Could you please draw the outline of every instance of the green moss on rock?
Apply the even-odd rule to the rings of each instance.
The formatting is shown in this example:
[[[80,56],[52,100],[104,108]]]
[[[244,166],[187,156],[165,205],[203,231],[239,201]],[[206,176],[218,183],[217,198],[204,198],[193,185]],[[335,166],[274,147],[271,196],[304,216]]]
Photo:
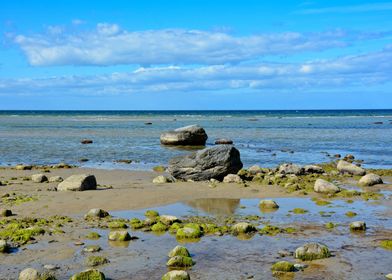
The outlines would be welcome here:
[[[380,242],[380,247],[381,247],[387,250],[392,250],[392,240],[384,240]]]
[[[109,263],[109,260],[106,258],[102,256],[88,256],[85,261],[86,266],[98,266]]]
[[[69,279],[71,280],[106,280],[105,276],[103,273],[96,269],[90,269],[78,273],[74,275]]]
[[[168,229],[166,225],[160,222],[159,222],[155,224],[151,227],[151,230],[154,232],[163,232],[167,230]]]
[[[286,261],[281,261],[274,263],[271,268],[272,271],[285,272],[291,272],[295,271],[295,268],[293,263]]]

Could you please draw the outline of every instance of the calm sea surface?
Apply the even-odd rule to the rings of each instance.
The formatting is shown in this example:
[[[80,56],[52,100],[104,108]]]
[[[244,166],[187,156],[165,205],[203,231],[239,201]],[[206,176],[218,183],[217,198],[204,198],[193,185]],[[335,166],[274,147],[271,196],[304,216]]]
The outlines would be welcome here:
[[[344,154],[350,153],[365,161],[364,166],[392,168],[392,110],[325,110],[321,111],[0,111],[0,165],[23,163],[36,164],[52,164],[64,162],[90,167],[137,169],[149,169],[155,165],[166,164],[170,157],[190,152],[161,146],[159,142],[160,132],[192,124],[199,124],[206,129],[208,136],[207,145],[213,145],[216,138],[231,138],[241,153],[241,157],[246,167],[255,164],[263,166],[274,166],[283,162],[292,162],[300,164],[315,163],[329,161],[328,153],[332,155],[337,153]],[[84,138],[94,139],[94,143],[90,145],[81,145],[80,140]],[[133,160],[133,164],[119,164],[114,161],[125,159]],[[88,158],[89,162],[79,163],[80,158]],[[145,122],[153,122],[146,126]]]

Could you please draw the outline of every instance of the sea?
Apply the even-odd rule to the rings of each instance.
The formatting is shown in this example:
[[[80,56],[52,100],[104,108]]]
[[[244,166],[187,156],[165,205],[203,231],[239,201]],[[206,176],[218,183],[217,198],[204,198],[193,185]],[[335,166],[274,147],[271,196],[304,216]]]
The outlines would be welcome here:
[[[352,154],[358,159],[363,160],[363,166],[370,168],[392,168],[392,110],[255,110],[251,111],[0,111],[0,166],[20,164],[52,165],[63,162],[84,167],[111,169],[149,170],[156,165],[167,165],[171,157],[191,153],[193,149],[161,146],[159,139],[162,132],[193,124],[201,125],[208,134],[207,146],[212,146],[217,138],[228,138],[233,140],[235,147],[239,150],[245,167],[249,167],[256,164],[265,167],[273,167],[289,161],[301,165],[333,161],[335,154]],[[84,138],[93,139],[93,144],[83,145],[79,142]],[[117,161],[130,160],[131,164]]]

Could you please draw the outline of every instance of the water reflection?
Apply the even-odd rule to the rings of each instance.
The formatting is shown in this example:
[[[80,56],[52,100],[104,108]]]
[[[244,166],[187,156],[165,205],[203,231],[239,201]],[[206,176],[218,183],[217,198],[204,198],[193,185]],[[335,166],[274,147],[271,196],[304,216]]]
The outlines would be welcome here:
[[[206,198],[204,199],[197,199],[190,201],[184,202],[184,204],[196,209],[201,210],[209,214],[216,215],[230,215],[234,214],[239,207],[240,203],[240,199],[212,198]]]

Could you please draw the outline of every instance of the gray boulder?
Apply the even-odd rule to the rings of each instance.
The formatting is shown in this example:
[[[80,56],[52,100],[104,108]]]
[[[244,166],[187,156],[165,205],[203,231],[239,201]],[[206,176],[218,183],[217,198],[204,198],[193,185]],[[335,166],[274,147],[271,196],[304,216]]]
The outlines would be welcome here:
[[[36,270],[32,268],[27,268],[20,272],[18,280],[40,280],[40,273]]]
[[[340,188],[332,183],[329,182],[323,179],[317,179],[314,185],[314,191],[319,193],[323,193],[332,194],[336,193],[340,191]]]
[[[378,184],[383,184],[382,178],[378,175],[376,174],[370,173],[366,175],[362,177],[361,177],[358,183],[362,186],[372,186]]]
[[[206,141],[208,137],[204,129],[197,125],[191,125],[185,127],[179,128],[172,131],[165,132],[161,134],[160,139],[161,144],[166,145],[205,145]]]
[[[59,184],[58,185],[57,190],[60,191],[77,191],[94,190],[97,188],[97,184],[96,179],[94,175],[78,174],[80,175],[73,175],[69,177]]]
[[[346,173],[354,175],[358,175],[361,176],[366,174],[366,170],[358,166],[344,160],[340,160],[338,163],[337,168],[341,173]]]
[[[281,165],[280,164],[278,171],[281,174],[289,174],[300,175],[304,174],[304,169],[300,166],[295,164],[289,163],[285,163]]]
[[[49,178],[49,182],[62,182],[63,180],[64,179],[60,176],[53,176]]]
[[[200,181],[213,179],[222,180],[227,174],[236,174],[241,169],[243,165],[240,158],[240,152],[234,147],[230,145],[219,145],[203,149],[188,155],[176,157],[170,160],[169,163],[168,172],[177,179]]]
[[[331,254],[327,246],[324,245],[319,243],[308,243],[300,247],[295,250],[295,258],[298,259],[310,261],[310,260],[327,258],[331,256]]]

